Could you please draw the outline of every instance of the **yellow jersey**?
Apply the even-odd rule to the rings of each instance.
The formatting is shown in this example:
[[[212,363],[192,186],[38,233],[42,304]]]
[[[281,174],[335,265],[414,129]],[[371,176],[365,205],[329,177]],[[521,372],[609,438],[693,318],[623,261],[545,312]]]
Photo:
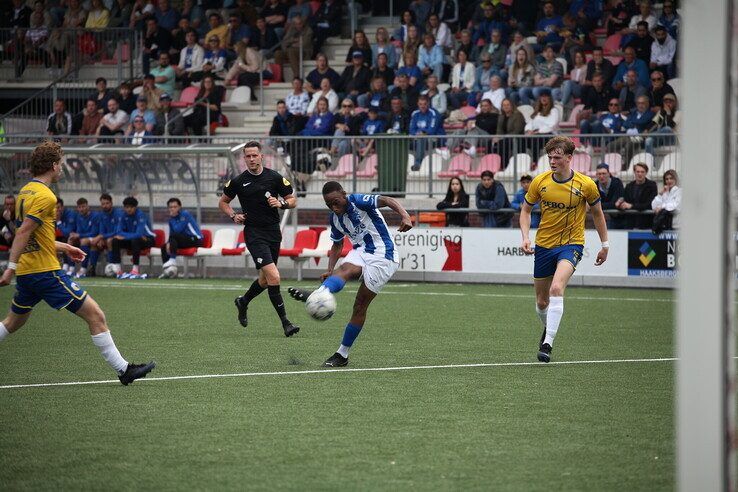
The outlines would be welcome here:
[[[540,202],[541,214],[541,220],[535,238],[535,245],[548,249],[570,244],[576,244],[583,245],[585,238],[585,220],[587,204],[592,206],[599,202],[600,198],[598,187],[592,178],[573,170],[570,179],[560,182],[555,179],[553,171],[548,171],[535,176],[525,196],[525,200],[530,206]]]
[[[16,276],[60,270],[55,244],[56,240],[55,232],[56,226],[56,208],[57,198],[47,185],[37,180],[32,180],[20,190],[16,204],[16,216],[19,225],[28,217],[40,225],[35,229],[19,259]]]

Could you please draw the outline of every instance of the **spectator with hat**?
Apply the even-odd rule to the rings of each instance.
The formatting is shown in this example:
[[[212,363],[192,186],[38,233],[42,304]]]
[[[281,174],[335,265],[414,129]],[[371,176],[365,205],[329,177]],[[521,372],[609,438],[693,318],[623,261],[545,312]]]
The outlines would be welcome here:
[[[130,134],[133,130],[132,121],[138,116],[143,117],[145,124],[145,129],[152,135],[156,122],[156,114],[150,109],[148,109],[147,97],[142,94],[137,97],[136,109],[130,114],[131,125],[126,129],[126,134]]]
[[[352,55],[352,64],[346,67],[343,72],[336,87],[336,92],[342,97],[349,97],[355,104],[359,95],[369,92],[370,86],[371,72],[364,63],[364,52],[360,50],[355,50]]]
[[[154,134],[146,129],[146,124],[143,116],[137,114],[132,120],[132,128],[127,137],[127,143],[134,145],[142,145],[154,143],[154,140],[150,137]]]

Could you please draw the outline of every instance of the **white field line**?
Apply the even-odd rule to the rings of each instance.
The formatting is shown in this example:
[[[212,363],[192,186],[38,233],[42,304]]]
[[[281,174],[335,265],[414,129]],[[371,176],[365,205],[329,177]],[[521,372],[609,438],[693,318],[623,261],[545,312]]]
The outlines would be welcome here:
[[[236,378],[316,374],[401,371],[441,369],[474,368],[507,367],[519,367],[536,366],[540,367],[555,366],[607,364],[674,362],[678,359],[670,356],[669,358],[614,359],[566,361],[556,361],[545,364],[538,362],[513,362],[481,363],[411,366],[364,368],[344,368],[286,371],[238,373],[194,375],[180,376],[154,377],[138,380],[143,382],[227,378]],[[103,384],[120,384],[118,380],[98,380],[96,381],[80,381],[45,383],[5,385],[0,386],[0,390],[27,388],[39,388],[63,386],[77,386]]]
[[[146,288],[180,290],[232,291],[244,292],[249,286],[206,284],[194,284],[190,285],[161,282],[151,282],[147,280],[116,281],[107,282],[81,283],[82,287],[103,288]],[[399,292],[383,290],[381,295],[411,295],[453,297],[473,297],[534,299],[534,295],[531,288],[531,294],[464,293],[458,292],[434,292],[410,290]],[[637,302],[654,303],[674,303],[675,299],[661,299],[629,297],[604,297],[567,295],[566,300],[605,301]],[[357,289],[343,289],[348,293],[355,293]],[[399,286],[393,284],[389,284],[390,288]]]

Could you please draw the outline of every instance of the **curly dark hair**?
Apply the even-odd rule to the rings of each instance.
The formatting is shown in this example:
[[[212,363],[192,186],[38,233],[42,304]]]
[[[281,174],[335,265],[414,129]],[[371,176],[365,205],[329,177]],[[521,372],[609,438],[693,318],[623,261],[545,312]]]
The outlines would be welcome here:
[[[31,156],[30,168],[32,176],[36,177],[46,173],[53,169],[54,164],[58,163],[61,161],[64,154],[62,148],[58,143],[51,141],[45,141],[35,148]]]

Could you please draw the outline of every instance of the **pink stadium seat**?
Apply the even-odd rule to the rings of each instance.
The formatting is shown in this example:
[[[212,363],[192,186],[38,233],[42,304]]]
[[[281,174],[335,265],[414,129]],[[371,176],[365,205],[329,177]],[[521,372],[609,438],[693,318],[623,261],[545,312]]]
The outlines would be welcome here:
[[[476,109],[474,106],[466,105],[468,106],[463,106],[460,108],[461,110],[467,118],[472,118],[476,117]]]
[[[470,171],[465,175],[470,178],[480,178],[483,171],[490,171],[496,173],[500,171],[501,167],[501,159],[500,155],[496,154],[488,154],[483,156],[478,166],[474,169]]]
[[[606,55],[617,52],[620,52],[620,46],[622,35],[618,33],[615,33],[607,38],[603,46],[603,54]]]
[[[568,119],[559,123],[560,128],[575,128],[578,114],[584,109],[584,104],[577,104],[572,110],[572,111]]]
[[[346,154],[339,159],[338,165],[335,169],[325,172],[326,177],[337,178],[344,177],[353,173],[354,162],[354,158],[353,154]]]
[[[282,74],[282,66],[276,63],[272,63],[268,65],[268,68],[271,73],[272,71],[273,77],[271,80],[273,82],[281,82],[283,81]]]
[[[588,174],[591,168],[591,156],[586,153],[578,153],[573,156],[571,163],[571,168],[575,171],[585,174]]]
[[[200,88],[189,86],[191,87],[187,87],[181,92],[179,100],[171,103],[172,107],[182,108],[183,107],[187,107],[193,104],[196,98]]]
[[[356,176],[362,178],[373,178],[377,175],[377,171],[378,159],[377,154],[373,154],[367,158],[365,162],[365,167],[361,170],[356,173]]]
[[[465,153],[459,153],[452,158],[449,167],[446,171],[439,171],[438,176],[442,178],[446,178],[462,176],[466,174],[471,170],[473,159]]]
[[[611,175],[617,176],[622,168],[622,155],[619,153],[608,153],[604,155],[603,160],[609,166]]]

